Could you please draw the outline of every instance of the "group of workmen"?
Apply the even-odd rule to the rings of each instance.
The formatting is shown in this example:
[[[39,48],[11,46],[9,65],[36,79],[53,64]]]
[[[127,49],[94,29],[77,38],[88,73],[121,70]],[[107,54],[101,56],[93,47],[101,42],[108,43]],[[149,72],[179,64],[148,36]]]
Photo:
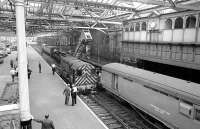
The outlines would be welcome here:
[[[65,88],[63,92],[63,93],[65,96],[65,105],[68,105],[70,96],[71,96],[72,101],[72,105],[73,107],[76,103],[77,89],[77,87],[73,84],[66,84]],[[53,76],[55,73],[56,69],[56,65],[55,64],[51,64],[52,72]],[[39,65],[39,69],[41,69],[41,65]]]
[[[33,128],[31,127],[31,123],[32,119],[34,121],[42,124],[42,129],[55,129],[54,125],[52,120],[48,119],[49,117],[49,116],[47,113],[45,116],[45,119],[36,119],[32,118],[30,121],[22,122],[21,123],[21,129],[29,129]],[[68,105],[70,97],[71,95],[72,102],[72,106],[73,106],[77,103],[76,98],[77,100],[77,91],[78,93],[77,87],[73,84],[65,84],[65,87],[63,93],[65,96],[65,105]],[[15,76],[19,76],[17,75],[18,73],[18,68],[14,60],[12,58],[10,61],[10,65],[11,69],[10,72],[12,79],[13,83],[14,81]],[[56,70],[56,66],[55,64],[51,64],[52,74],[55,75]],[[29,65],[27,65],[27,69],[28,79],[30,79],[31,72],[32,72]],[[39,73],[42,73],[42,66],[40,61],[39,60],[38,65]],[[17,59],[16,57],[16,61],[17,63]]]
[[[16,63],[15,64],[12,58],[10,61],[10,66],[11,68],[10,72],[12,80],[13,83],[14,81],[16,76],[17,78],[18,74],[18,67]],[[28,79],[30,79],[30,78],[32,71],[27,63],[27,71]],[[17,63],[17,59],[16,57],[16,61]]]
[[[63,92],[63,93],[65,96],[65,105],[68,105],[70,96],[71,96],[72,101],[72,105],[73,107],[76,103],[77,89],[77,88],[74,84],[70,85],[72,84],[66,84],[65,88]],[[14,62],[11,58],[10,62],[10,66],[11,68],[10,73],[12,78],[12,82],[14,82],[15,78],[14,80],[15,76],[18,76],[18,69],[17,64],[16,66]],[[30,79],[30,76],[32,71],[29,66],[30,65],[27,65],[27,69],[28,79]],[[56,70],[56,66],[55,64],[51,64],[52,72],[53,76],[54,75]],[[40,61],[39,61],[38,65],[39,71],[39,73],[42,73],[42,69]],[[17,62],[17,57],[16,60]]]
[[[71,87],[70,84],[66,84],[65,88],[63,92],[63,93],[65,96],[65,105],[68,105],[70,96],[71,95],[72,102],[72,106],[74,106],[76,104],[76,100],[77,96],[76,98],[77,94],[77,88],[73,83]]]
[[[15,78],[14,80],[15,76],[18,76],[18,68],[15,62],[11,59],[10,62],[10,66],[11,68],[10,73],[12,78],[12,82],[14,82]],[[16,60],[17,62],[17,57]]]

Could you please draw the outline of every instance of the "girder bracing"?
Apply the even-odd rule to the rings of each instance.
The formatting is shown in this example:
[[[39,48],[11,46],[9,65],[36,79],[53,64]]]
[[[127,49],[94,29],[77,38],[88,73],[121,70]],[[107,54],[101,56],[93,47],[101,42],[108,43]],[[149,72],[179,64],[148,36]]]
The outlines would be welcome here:
[[[27,0],[26,2],[27,18],[38,19],[43,19],[41,18],[52,20],[56,20],[60,22],[60,20],[71,22],[76,22],[72,24],[81,22],[85,24],[92,23],[101,23],[103,19],[105,24],[120,24],[124,20],[137,17],[141,17],[150,15],[154,13],[158,15],[165,13],[169,10],[172,12],[187,10],[200,10],[200,3],[196,0],[61,0],[57,1],[51,0]],[[14,16],[14,5],[13,7],[14,0],[0,0],[0,14],[4,13]],[[53,25],[50,20],[49,25]],[[9,22],[13,22],[12,20],[8,20]],[[146,13],[148,15],[142,15]]]

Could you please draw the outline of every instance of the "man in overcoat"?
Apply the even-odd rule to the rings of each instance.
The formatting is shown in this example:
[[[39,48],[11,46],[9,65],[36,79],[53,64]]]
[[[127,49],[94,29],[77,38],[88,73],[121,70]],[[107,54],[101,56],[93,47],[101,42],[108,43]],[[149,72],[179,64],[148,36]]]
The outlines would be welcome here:
[[[69,101],[71,89],[70,90],[69,84],[66,84],[65,88],[63,92],[63,93],[65,96],[65,105],[67,105]]]
[[[55,127],[52,120],[49,119],[49,115],[47,113],[45,116],[45,119],[41,120],[37,119],[33,119],[34,121],[42,124],[41,129],[55,129]]]

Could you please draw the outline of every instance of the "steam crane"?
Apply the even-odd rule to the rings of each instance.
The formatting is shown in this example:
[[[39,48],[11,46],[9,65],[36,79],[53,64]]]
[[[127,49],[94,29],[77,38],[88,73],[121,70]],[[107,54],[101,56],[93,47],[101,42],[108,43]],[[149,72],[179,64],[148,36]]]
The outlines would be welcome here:
[[[79,56],[80,58],[82,54],[84,49],[86,50],[86,56],[88,57],[90,50],[90,43],[92,42],[92,38],[91,34],[89,30],[82,30],[81,33],[81,35],[78,43],[74,53],[74,56],[79,58]]]

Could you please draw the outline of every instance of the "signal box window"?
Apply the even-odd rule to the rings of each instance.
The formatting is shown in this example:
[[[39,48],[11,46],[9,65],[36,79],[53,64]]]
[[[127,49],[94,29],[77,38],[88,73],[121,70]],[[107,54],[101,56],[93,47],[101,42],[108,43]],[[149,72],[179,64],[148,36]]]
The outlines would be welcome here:
[[[133,24],[130,28],[130,31],[134,31],[134,26]]]
[[[183,19],[180,17],[178,17],[175,21],[175,27],[173,28],[178,29],[179,29],[183,28]]]
[[[189,16],[186,21],[186,28],[195,28],[196,22],[196,17],[194,16]]]
[[[172,29],[172,20],[171,19],[167,19],[165,22],[165,29]]]
[[[146,29],[146,22],[143,22],[142,25],[142,30],[145,31]]]
[[[135,31],[140,31],[140,24],[138,23],[136,23],[136,26]]]

